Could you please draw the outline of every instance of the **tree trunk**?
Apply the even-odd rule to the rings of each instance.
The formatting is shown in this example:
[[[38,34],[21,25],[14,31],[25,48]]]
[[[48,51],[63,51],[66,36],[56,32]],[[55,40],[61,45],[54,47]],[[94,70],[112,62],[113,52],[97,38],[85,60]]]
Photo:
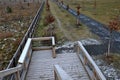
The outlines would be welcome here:
[[[106,56],[109,56],[110,54],[111,43],[112,35],[111,36],[112,32],[110,32],[110,38],[108,44],[108,52],[107,50]]]

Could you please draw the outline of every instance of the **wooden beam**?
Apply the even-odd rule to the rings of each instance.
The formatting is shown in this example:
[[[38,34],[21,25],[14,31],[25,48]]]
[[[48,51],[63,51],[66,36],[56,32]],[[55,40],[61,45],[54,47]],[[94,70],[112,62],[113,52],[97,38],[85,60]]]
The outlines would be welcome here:
[[[28,52],[31,44],[31,40],[30,37],[27,41],[27,43],[26,43],[21,55],[18,61],[18,63],[22,63],[23,64],[24,63]]]
[[[56,54],[55,47],[53,47],[52,50],[52,57],[55,58],[56,58]]]
[[[42,40],[40,41],[45,40],[51,40],[53,38],[51,37],[40,37],[36,38],[32,38],[32,41],[39,41]]]
[[[32,47],[33,52],[34,51],[43,50],[47,50],[52,49],[52,46],[47,46],[43,47]]]
[[[55,65],[54,67],[55,77],[56,80],[74,80],[62,69],[59,65]]]
[[[12,74],[21,70],[22,70],[22,65],[18,65],[17,67],[12,68],[0,71],[0,76],[1,78],[8,75]]]

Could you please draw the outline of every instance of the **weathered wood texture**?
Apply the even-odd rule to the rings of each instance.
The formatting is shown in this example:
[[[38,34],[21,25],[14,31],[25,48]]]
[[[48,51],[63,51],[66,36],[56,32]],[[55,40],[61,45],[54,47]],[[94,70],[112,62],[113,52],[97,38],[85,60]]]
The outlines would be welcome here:
[[[54,70],[54,74],[55,80],[74,80],[71,78],[72,77],[68,75],[59,65],[55,65]]]
[[[29,68],[28,73],[26,77],[26,80],[54,80],[54,65],[58,65],[57,64],[62,67],[65,72],[73,78],[73,80],[90,80],[88,76],[88,75],[84,69],[84,68],[77,55],[75,54],[77,53],[61,54],[57,54],[57,57],[56,58],[52,58],[52,51],[50,50],[44,50],[40,51],[34,51],[33,54]]]

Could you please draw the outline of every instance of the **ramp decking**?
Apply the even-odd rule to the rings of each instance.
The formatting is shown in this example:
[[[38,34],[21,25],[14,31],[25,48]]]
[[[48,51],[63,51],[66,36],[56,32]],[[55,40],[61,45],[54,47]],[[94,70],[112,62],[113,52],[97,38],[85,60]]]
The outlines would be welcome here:
[[[77,53],[71,53],[61,54],[57,54],[57,57],[56,58],[52,58],[52,51],[50,50],[44,50],[40,51],[34,51],[32,57],[30,65],[28,71],[26,78],[26,80],[54,80],[54,65],[58,64],[59,66],[63,68],[63,70],[65,70],[69,76],[70,75],[73,79],[74,80],[90,80],[87,73],[84,68],[77,55],[75,54]]]

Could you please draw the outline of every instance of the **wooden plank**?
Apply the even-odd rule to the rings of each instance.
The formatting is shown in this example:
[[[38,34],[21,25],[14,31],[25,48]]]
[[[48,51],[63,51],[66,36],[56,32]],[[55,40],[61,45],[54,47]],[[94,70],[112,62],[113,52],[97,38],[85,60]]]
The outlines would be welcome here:
[[[52,46],[47,46],[43,47],[32,47],[32,50],[35,51],[44,50],[48,50],[52,49]]]
[[[22,65],[18,65],[17,67],[12,68],[0,71],[0,77],[3,77],[14,73],[22,69]]]
[[[55,65],[54,71],[56,71],[54,73],[56,78],[58,78],[54,80],[74,80],[62,69],[59,65]]]
[[[33,54],[29,68],[28,73],[26,77],[26,80],[54,80],[54,65],[60,65],[67,74],[68,72],[68,76],[69,74],[73,79],[74,80],[90,80],[88,75],[86,71],[85,72],[83,65],[82,67],[82,63],[80,63],[80,61],[77,55],[75,54],[77,53],[61,54],[57,54],[57,57],[56,58],[52,58],[51,53],[52,55],[52,50],[43,50],[39,51],[34,51]]]
[[[36,38],[32,38],[32,41],[37,41],[48,40],[52,40],[52,37],[38,37]]]

